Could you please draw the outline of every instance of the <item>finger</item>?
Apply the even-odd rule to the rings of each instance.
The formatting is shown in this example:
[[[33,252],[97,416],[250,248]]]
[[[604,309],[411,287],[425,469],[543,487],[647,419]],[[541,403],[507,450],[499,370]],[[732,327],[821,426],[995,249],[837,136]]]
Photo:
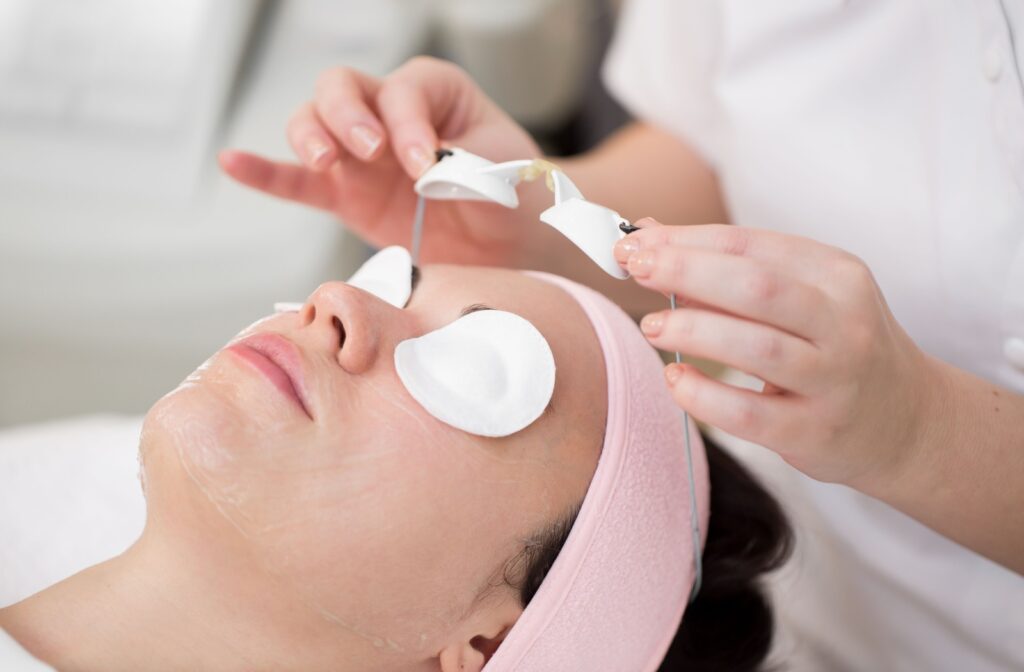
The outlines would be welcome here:
[[[621,268],[626,270],[629,258],[633,254],[641,250],[643,243],[646,239],[633,235],[636,231],[658,227],[663,227],[664,225],[649,216],[632,223],[631,231],[615,245],[613,252],[617,262]]]
[[[413,59],[399,69],[383,83],[377,98],[377,106],[387,128],[396,155],[408,174],[415,180],[435,162],[434,153],[439,145],[439,131],[447,137],[459,136],[466,130],[474,96],[473,84],[461,69],[450,63],[441,60],[421,57]]]
[[[631,234],[616,245],[616,258],[625,263],[632,254],[640,250],[666,246],[679,246],[700,248],[733,256],[748,257],[765,261],[812,281],[817,281],[836,259],[847,255],[841,250],[806,238],[770,231],[720,224],[672,226],[648,226]]]
[[[306,167],[317,171],[327,169],[339,156],[339,147],[331,134],[322,124],[316,114],[312,103],[307,103],[299,108],[289,121],[286,132],[289,143],[295,153]]]
[[[316,83],[313,109],[319,121],[348,152],[361,160],[372,160],[380,155],[386,140],[385,127],[370,107],[380,87],[379,81],[354,69],[340,67],[328,70],[321,74]]]
[[[645,217],[633,222],[633,226],[637,229],[650,229],[663,226],[665,226],[652,217]]]
[[[795,398],[773,395],[764,395],[754,391],[735,387],[707,377],[693,366],[686,364],[671,364],[666,369],[666,378],[675,403],[697,419],[733,435],[768,447],[779,445],[777,439],[785,434],[785,428],[793,424],[790,418],[795,414]]]
[[[333,208],[332,194],[329,175],[321,172],[315,172],[298,165],[271,161],[249,153],[225,149],[218,157],[221,166],[225,172],[240,183],[276,196],[324,209]]]
[[[672,295],[675,294],[675,308],[693,308],[723,313],[724,314],[731,314],[711,304],[704,303],[694,298],[677,294],[675,291],[658,291],[657,293],[664,297],[666,305],[671,307]]]
[[[719,313],[696,309],[681,309],[673,311],[662,311],[646,315],[641,322],[641,328],[650,343],[661,350],[678,352],[727,365],[793,392],[808,394],[815,391],[820,351],[807,341],[767,326]]]
[[[641,250],[630,258],[628,269],[639,285],[665,293],[673,292],[689,300],[702,303],[722,311],[767,324],[812,341],[827,334],[831,321],[831,305],[825,293],[819,288],[796,279],[783,272],[752,258],[734,256],[699,248],[672,246]]]

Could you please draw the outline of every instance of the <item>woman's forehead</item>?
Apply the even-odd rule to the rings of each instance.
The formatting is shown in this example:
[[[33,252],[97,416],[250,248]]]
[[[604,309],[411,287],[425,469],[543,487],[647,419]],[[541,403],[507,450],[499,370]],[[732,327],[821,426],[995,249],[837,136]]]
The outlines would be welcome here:
[[[573,299],[553,285],[515,270],[481,267],[442,265],[429,265],[423,268],[419,287],[431,302],[440,301],[479,303],[491,307],[516,313],[529,320],[559,322],[553,319],[552,309],[569,307],[578,309]],[[543,331],[540,324],[534,324]]]

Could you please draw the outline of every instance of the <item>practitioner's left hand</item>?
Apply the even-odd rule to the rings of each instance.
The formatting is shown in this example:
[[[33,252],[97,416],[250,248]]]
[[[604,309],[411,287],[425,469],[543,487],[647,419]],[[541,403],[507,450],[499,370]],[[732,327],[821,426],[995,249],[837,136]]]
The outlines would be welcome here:
[[[668,365],[665,374],[677,404],[697,418],[727,432],[773,449],[792,465],[818,480],[841,482],[853,486],[895,478],[923,441],[937,379],[935,361],[920,350],[894,319],[867,265],[852,254],[805,238],[726,225],[662,226],[652,220],[643,220],[640,230],[626,237],[616,246],[616,257],[639,284],[666,294],[677,293],[679,308],[652,313],[643,318],[641,327],[655,348],[723,363],[766,381],[763,392],[740,389],[709,378],[691,365]]]

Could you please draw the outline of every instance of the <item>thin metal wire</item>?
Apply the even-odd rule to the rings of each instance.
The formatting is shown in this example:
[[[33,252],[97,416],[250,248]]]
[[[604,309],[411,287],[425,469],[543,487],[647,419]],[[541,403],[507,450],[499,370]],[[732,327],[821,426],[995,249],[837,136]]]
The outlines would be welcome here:
[[[683,415],[685,451],[688,475],[690,498],[691,527],[693,535],[693,541],[695,572],[695,576],[689,599],[690,604],[694,601],[702,585],[702,555],[701,538],[696,497],[696,491],[692,455],[690,431],[690,420],[688,412],[684,410]],[[677,310],[677,300],[674,292],[670,296],[670,310]],[[681,352],[675,351],[675,360],[677,364],[682,364]]]
[[[413,265],[418,266],[424,219],[426,198],[420,194],[418,197],[412,231],[411,255]]]

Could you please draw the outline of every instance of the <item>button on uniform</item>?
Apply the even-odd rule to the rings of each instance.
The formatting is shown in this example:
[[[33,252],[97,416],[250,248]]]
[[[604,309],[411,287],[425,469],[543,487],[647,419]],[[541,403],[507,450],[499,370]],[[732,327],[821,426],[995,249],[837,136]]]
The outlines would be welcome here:
[[[998,80],[1002,74],[1003,64],[1003,59],[999,49],[996,45],[991,45],[985,52],[983,60],[983,71],[986,78],[990,81],[994,82]]]
[[[1004,344],[1004,354],[1008,361],[1016,368],[1024,373],[1024,338],[1018,337],[1011,337],[1006,340]]]

